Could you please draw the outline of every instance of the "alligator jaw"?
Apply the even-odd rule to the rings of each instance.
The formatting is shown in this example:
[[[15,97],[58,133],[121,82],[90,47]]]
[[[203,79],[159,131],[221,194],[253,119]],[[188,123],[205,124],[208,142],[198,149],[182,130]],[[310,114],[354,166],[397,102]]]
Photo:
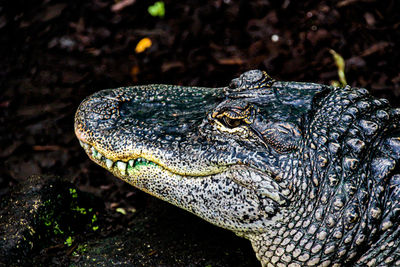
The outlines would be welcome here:
[[[150,167],[156,167],[160,168],[164,171],[176,175],[183,177],[205,177],[216,174],[224,172],[229,167],[221,167],[212,173],[208,172],[203,173],[199,172],[194,175],[190,175],[169,168],[161,163],[151,155],[141,154],[134,154],[137,156],[133,156],[127,159],[116,159],[107,156],[107,153],[101,152],[93,146],[85,142],[78,138],[79,142],[81,146],[85,151],[91,160],[106,169],[112,173],[116,176],[126,181],[130,179],[128,178],[133,175],[137,175],[140,168],[145,166]]]
[[[136,168],[137,170],[141,166],[150,165],[154,165],[161,166],[143,157],[139,157],[126,161],[118,160],[114,160],[106,157],[93,146],[89,145],[89,144],[79,140],[81,146],[82,146],[89,157],[92,160],[109,171],[119,176],[125,177],[129,174],[128,170],[132,168]]]
[[[170,168],[165,164],[150,153],[146,153],[146,151],[132,151],[131,156],[124,156],[116,157],[114,153],[110,153],[100,149],[86,141],[85,134],[76,127],[75,132],[81,146],[85,151],[91,160],[111,172],[118,177],[124,180],[128,180],[129,176],[133,176],[132,170],[136,170],[135,174],[137,175],[137,172],[141,166],[145,166],[149,165],[153,166],[157,166],[167,172],[184,177],[186,176],[195,177],[202,177],[212,175],[223,172],[229,167],[225,166],[219,166],[210,170],[201,171],[201,170],[189,174],[177,169]]]

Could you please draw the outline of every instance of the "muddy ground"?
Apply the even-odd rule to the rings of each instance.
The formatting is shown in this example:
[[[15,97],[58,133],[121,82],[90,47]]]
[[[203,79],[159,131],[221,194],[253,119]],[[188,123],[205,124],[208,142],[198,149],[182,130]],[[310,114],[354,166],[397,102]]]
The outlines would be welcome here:
[[[155,1],[122,0],[118,1],[94,0],[88,1],[38,0],[26,1],[0,1],[0,198],[4,200],[12,189],[33,174],[54,174],[69,180],[80,189],[98,196],[111,216],[108,222],[112,227],[102,232],[104,236],[115,234],[114,228],[120,232],[133,225],[137,218],[155,218],[145,223],[162,221],[159,235],[154,235],[152,242],[165,242],[165,247],[143,252],[147,258],[172,257],[165,250],[171,240],[160,232],[171,232],[183,242],[202,244],[198,250],[206,253],[184,253],[188,257],[174,261],[176,265],[187,265],[190,261],[195,266],[229,266],[230,261],[215,264],[215,259],[232,251],[238,251],[234,263],[251,264],[239,259],[252,257],[252,264],[257,264],[249,243],[224,230],[210,226],[193,216],[156,200],[121,182],[90,161],[79,146],[73,131],[74,112],[83,98],[101,89],[140,84],[159,83],[205,86],[226,86],[232,78],[249,69],[265,69],[274,79],[317,82],[327,84],[338,79],[336,65],[329,50],[333,49],[345,59],[346,65],[345,73],[348,84],[369,89],[375,96],[388,98],[394,106],[400,106],[400,21],[398,1],[351,0],[333,1],[233,1],[229,0],[201,1],[165,1],[165,17],[153,16],[147,10]],[[40,254],[44,262],[69,263],[72,248],[62,243],[56,251],[42,248]],[[149,38],[153,44],[140,54],[134,50],[142,38]],[[117,212],[117,207],[129,212],[125,215]],[[207,246],[207,236],[212,236],[211,245]],[[134,245],[140,249],[140,243]]]

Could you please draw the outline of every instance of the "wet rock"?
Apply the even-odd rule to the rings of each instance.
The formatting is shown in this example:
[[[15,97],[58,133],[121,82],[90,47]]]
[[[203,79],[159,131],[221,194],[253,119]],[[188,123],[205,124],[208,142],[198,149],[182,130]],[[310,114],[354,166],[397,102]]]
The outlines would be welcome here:
[[[105,201],[85,192],[80,191],[71,183],[56,176],[33,175],[24,181],[0,202],[0,266],[49,266],[53,265],[72,266],[111,266],[115,265],[132,266],[260,266],[248,240],[234,236],[232,232],[218,228],[183,210],[156,199],[146,196],[148,204],[135,212],[129,211],[125,214],[102,208]]]
[[[99,226],[98,211],[102,210],[102,206],[96,203],[103,203],[96,200],[94,196],[79,191],[73,184],[55,176],[41,176],[35,175],[30,177],[19,186],[12,191],[10,197],[3,199],[0,205],[0,265],[4,264],[8,266],[20,266],[33,264],[37,260],[35,256],[41,253],[45,250],[57,248],[66,248],[72,246],[74,241],[80,238],[81,234],[86,234],[97,231]]]
[[[232,232],[214,226],[187,212],[162,201],[149,197],[147,208],[138,210],[133,214],[122,215],[117,221],[129,220],[119,231],[113,222],[114,232],[98,236],[89,240],[85,243],[81,243],[71,256],[70,266],[121,266],[217,266],[221,267],[234,266],[259,267],[260,264],[255,255],[248,240],[235,236]]]

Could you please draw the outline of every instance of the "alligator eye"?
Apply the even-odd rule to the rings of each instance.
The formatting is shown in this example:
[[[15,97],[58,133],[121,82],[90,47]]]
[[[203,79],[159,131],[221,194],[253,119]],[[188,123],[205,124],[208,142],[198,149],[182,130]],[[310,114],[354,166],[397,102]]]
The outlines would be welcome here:
[[[225,116],[223,119],[224,124],[230,128],[234,128],[239,126],[240,125],[242,121],[239,119],[232,119],[228,117]]]

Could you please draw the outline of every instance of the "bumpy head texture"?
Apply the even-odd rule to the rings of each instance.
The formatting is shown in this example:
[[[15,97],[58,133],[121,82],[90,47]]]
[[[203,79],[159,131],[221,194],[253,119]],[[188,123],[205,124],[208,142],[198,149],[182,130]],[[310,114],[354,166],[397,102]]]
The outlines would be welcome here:
[[[365,266],[400,265],[400,177],[399,170],[400,148],[400,111],[389,106],[386,100],[372,98],[365,89],[331,87],[318,84],[274,81],[265,72],[254,70],[243,74],[224,88],[203,88],[160,85],[139,86],[99,91],[82,102],[75,116],[75,132],[83,147],[91,159],[120,178],[140,189],[189,211],[216,225],[229,229],[251,241],[258,258],[264,266],[301,266],[306,265],[337,266],[344,265]]]

